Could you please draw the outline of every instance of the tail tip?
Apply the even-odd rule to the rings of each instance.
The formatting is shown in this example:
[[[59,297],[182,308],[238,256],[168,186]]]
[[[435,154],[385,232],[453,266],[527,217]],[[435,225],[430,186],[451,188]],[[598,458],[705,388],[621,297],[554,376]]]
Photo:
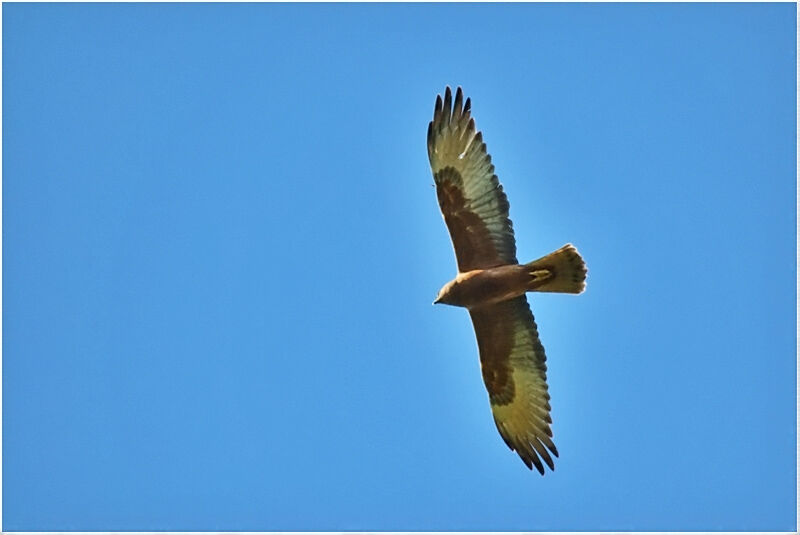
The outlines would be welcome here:
[[[588,269],[585,262],[575,246],[571,243],[567,243],[562,249],[566,254],[569,263],[572,267],[571,273],[572,277],[572,281],[576,284],[576,294],[579,294],[585,291]]]

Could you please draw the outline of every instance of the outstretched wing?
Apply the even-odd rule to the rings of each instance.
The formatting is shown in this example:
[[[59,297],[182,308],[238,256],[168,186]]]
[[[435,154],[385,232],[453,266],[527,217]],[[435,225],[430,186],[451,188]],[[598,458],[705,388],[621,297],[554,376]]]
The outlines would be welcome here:
[[[470,99],[462,106],[463,95],[460,87],[456,90],[455,102],[453,106],[450,88],[446,87],[444,100],[437,94],[433,121],[429,124],[427,140],[429,158],[436,186],[439,204],[454,246],[459,272],[517,263],[515,242],[512,225],[509,219],[509,204],[497,177],[481,133],[476,131],[474,121],[470,116]]]
[[[525,295],[485,307],[470,310],[479,348],[482,374],[488,392],[495,423],[506,444],[519,455],[530,470],[534,464],[540,473],[545,474],[541,459],[553,470],[554,464],[549,451],[557,458],[558,452],[551,439],[552,435],[548,388],[546,382],[546,359],[544,349],[539,339],[536,325]]]

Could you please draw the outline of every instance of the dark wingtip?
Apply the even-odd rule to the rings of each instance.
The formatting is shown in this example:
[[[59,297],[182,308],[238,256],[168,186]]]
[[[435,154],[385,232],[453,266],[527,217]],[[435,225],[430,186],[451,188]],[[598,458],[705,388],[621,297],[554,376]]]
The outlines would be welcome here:
[[[441,119],[442,111],[442,99],[440,95],[437,95],[435,104],[434,108],[433,119],[433,123],[438,124]]]
[[[533,471],[533,466],[530,460],[527,459],[523,457],[521,457],[521,458],[523,462],[529,470]]]
[[[540,474],[543,475],[545,474],[545,470],[544,467],[538,457],[534,456],[533,459],[535,465]]]
[[[547,452],[547,451],[543,446],[539,445],[537,448],[537,450],[541,448],[541,451],[539,451],[540,456],[545,462],[552,472],[555,470],[554,462]]]
[[[544,475],[544,467],[541,461],[537,455],[533,450],[529,444],[521,443],[523,444],[519,444],[516,451],[528,467],[530,468],[532,463],[541,474]]]
[[[463,113],[463,95],[461,87],[459,86],[456,92],[454,104],[454,116],[460,118]]]
[[[433,149],[434,141],[433,120],[429,124],[427,132],[427,145],[429,160],[431,159]]]

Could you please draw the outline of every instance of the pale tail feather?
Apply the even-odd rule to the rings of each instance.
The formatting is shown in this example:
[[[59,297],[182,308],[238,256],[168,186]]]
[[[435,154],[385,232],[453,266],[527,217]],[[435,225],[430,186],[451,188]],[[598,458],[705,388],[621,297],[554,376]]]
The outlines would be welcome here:
[[[573,245],[567,244],[561,248],[537,260],[526,264],[530,274],[531,278],[527,288],[528,291],[569,293],[578,294],[584,291],[587,269],[581,256]]]

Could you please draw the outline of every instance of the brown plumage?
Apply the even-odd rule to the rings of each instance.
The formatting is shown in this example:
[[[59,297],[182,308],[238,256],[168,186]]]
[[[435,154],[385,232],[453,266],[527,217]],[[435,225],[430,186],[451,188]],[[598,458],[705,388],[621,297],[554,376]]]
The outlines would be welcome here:
[[[577,250],[569,244],[535,261],[522,265],[517,262],[515,238],[509,215],[509,203],[497,177],[481,133],[476,131],[469,98],[464,102],[461,87],[457,89],[454,103],[449,86],[443,97],[437,95],[433,121],[429,124],[427,146],[439,204],[453,243],[458,267],[458,275],[441,289],[435,302],[468,308],[476,334],[483,378],[488,392],[495,423],[505,443],[520,456],[529,469],[535,468],[544,475],[544,463],[554,470],[553,456],[559,456],[552,438],[549,396],[546,380],[545,354],[525,293],[531,291],[581,294],[585,287],[586,267]]]

